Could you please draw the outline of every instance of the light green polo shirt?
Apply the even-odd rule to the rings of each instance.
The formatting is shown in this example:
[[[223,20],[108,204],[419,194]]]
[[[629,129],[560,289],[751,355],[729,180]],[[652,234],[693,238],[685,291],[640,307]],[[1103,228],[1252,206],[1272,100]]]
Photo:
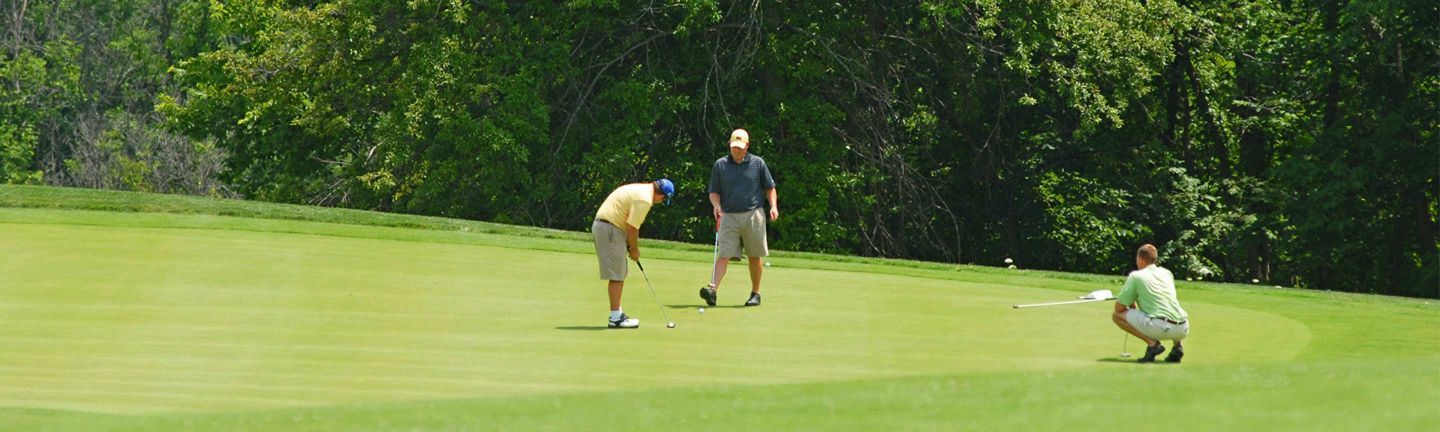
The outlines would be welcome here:
[[[1130,273],[1116,301],[1127,306],[1137,302],[1140,311],[1151,317],[1162,317],[1178,322],[1188,321],[1188,315],[1180,305],[1177,297],[1172,272],[1153,264],[1144,268]]]

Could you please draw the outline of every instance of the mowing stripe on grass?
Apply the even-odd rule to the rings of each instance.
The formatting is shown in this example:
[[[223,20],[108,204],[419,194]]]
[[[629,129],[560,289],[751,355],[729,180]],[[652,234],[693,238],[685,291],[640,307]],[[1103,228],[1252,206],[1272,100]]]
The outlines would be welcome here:
[[[1161,381],[1185,395],[1164,407],[1193,422],[1217,406],[1237,420],[1196,425],[1319,427],[1354,424],[1337,418],[1336,401],[1369,408],[1393,403],[1381,425],[1437,425],[1421,408],[1440,404],[1433,382],[1440,382],[1440,311],[1431,302],[1200,284],[1181,284],[1181,297],[1195,321],[1184,366],[1143,368],[1117,359],[1119,332],[1108,321],[1110,303],[1015,311],[1010,304],[1061,299],[1118,284],[1120,278],[901,266],[774,257],[781,265],[766,272],[766,305],[760,308],[712,308],[699,315],[694,291],[708,276],[709,248],[646,249],[647,269],[679,329],[666,331],[638,278],[627,285],[626,310],[644,322],[638,331],[601,331],[605,295],[584,240],[209,216],[0,209],[0,347],[0,408],[0,419],[24,427],[94,430],[235,429],[473,428],[577,428],[605,412],[641,429],[778,428],[866,429],[898,425],[920,428],[1092,428],[1099,422],[1053,412],[1112,404],[1115,385],[1141,378]],[[749,290],[742,273],[732,273],[721,290],[721,303],[738,306]],[[1302,417],[1278,419],[1237,411],[1251,407],[1291,410]],[[1329,393],[1325,400],[1277,400],[1303,391]],[[750,418],[721,417],[714,410],[751,412]]]

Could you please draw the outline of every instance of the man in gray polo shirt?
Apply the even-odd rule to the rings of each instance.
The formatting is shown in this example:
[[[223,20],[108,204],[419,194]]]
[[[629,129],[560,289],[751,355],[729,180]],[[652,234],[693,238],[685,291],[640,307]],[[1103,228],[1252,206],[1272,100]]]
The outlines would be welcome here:
[[[1172,272],[1156,265],[1159,251],[1152,245],[1144,244],[1138,249],[1135,261],[1138,270],[1130,273],[1116,300],[1112,320],[1118,327],[1147,343],[1146,354],[1137,362],[1146,363],[1153,362],[1165,349],[1160,340],[1174,340],[1173,348],[1164,361],[1178,364],[1184,355],[1181,341],[1187,336],[1190,328],[1186,311],[1181,307],[1177,297]]]
[[[726,273],[729,259],[741,257],[742,247],[748,258],[752,292],[744,306],[757,306],[761,304],[760,290],[763,267],[762,258],[769,255],[766,237],[766,223],[777,219],[779,215],[775,182],[763,159],[748,152],[750,141],[748,134],[743,128],[732,131],[729,144],[729,155],[715,161],[709,185],[709,198],[718,224],[717,253],[718,258],[714,264],[714,280],[700,289],[700,297],[710,306],[716,306],[718,286]]]

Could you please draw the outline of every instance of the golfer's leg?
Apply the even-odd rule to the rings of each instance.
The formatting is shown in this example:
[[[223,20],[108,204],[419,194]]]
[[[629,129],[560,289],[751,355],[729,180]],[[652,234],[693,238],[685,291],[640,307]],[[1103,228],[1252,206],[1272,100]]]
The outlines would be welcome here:
[[[721,257],[715,261],[714,273],[715,275],[714,286],[717,290],[726,273],[728,266],[728,259]]]
[[[727,271],[729,259],[739,257],[741,253],[741,241],[738,217],[723,217],[721,220],[719,236],[717,241],[718,255],[715,265],[715,286],[717,290]]]
[[[613,313],[620,310],[621,294],[623,287],[623,281],[628,273],[628,265],[626,261],[625,240],[622,233],[612,225],[596,222],[591,226],[595,236],[596,251],[599,264],[599,275],[602,280],[607,280],[607,286],[610,310]]]
[[[752,284],[752,293],[760,293],[761,280],[763,269],[763,258],[768,256],[768,242],[766,236],[766,221],[767,215],[764,209],[755,209],[744,218],[746,223],[740,232],[749,260],[749,267]]]
[[[749,271],[752,284],[752,293],[759,293],[760,291],[762,272],[763,274],[762,258],[753,256],[748,258],[749,264]]]
[[[1159,343],[1159,341],[1149,337],[1144,334],[1137,329],[1127,320],[1126,315],[1116,314],[1112,314],[1112,321],[1123,330],[1132,335],[1145,342],[1149,347]]]
[[[620,310],[621,306],[621,300],[624,281],[620,281],[612,280],[607,283],[610,311],[614,312]]]

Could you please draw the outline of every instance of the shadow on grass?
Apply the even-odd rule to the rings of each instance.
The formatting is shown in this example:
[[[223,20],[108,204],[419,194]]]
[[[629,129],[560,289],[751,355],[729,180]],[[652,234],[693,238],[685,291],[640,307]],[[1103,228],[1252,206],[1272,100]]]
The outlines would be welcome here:
[[[1117,363],[1121,363],[1138,364],[1134,359],[1114,357],[1107,357],[1095,360],[1098,362]]]
[[[1095,360],[1098,362],[1113,363],[1143,364],[1137,362],[1136,359],[1113,357],[1108,357]],[[1157,361],[1142,365],[1177,365],[1180,363],[1170,363],[1157,359]]]
[[[666,305],[667,308],[672,309],[696,309],[700,308],[721,309],[737,309],[746,308],[742,305],[726,305],[708,306],[701,304],[694,304],[692,305]]]
[[[604,330],[608,329],[608,326],[558,326],[554,329],[561,330],[567,330],[590,331]]]

